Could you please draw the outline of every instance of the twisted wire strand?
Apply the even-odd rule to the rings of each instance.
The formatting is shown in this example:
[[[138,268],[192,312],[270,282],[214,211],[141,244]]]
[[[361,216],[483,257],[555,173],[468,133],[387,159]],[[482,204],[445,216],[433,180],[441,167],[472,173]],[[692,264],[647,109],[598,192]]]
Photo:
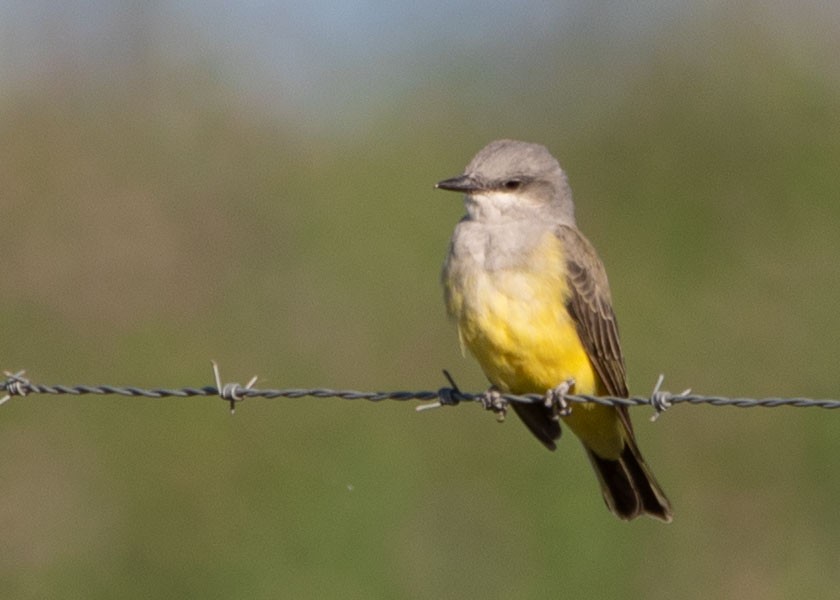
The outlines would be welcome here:
[[[432,403],[417,407],[421,409],[479,401],[492,410],[499,410],[499,406],[488,405],[486,394],[463,393],[455,387],[444,387],[434,391],[379,391],[371,392],[323,388],[254,389],[255,377],[245,386],[235,383],[222,384],[215,363],[216,386],[173,388],[145,388],[130,386],[100,385],[45,385],[33,383],[23,376],[23,372],[14,373],[6,372],[6,379],[0,382],[1,405],[13,396],[24,396],[34,394],[65,395],[118,395],[132,397],[158,398],[175,397],[219,397],[233,405],[247,398],[288,398],[293,399],[305,397],[332,398],[378,402],[387,400],[400,401],[423,401]],[[676,404],[772,408],[784,406],[803,408],[815,407],[827,409],[840,409],[840,400],[797,397],[786,398],[780,397],[753,398],[739,397],[707,396],[686,392],[675,394],[659,391],[658,386],[650,397],[636,396],[626,398],[569,394],[564,399],[572,403],[592,402],[609,406],[652,406],[658,413]],[[505,403],[544,403],[546,398],[543,394],[516,395],[498,394]]]

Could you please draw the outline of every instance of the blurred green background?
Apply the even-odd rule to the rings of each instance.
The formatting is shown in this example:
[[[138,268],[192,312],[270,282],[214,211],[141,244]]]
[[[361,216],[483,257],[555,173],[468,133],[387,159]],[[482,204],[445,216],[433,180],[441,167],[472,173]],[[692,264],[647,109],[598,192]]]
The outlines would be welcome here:
[[[26,371],[33,382],[183,387],[212,385],[209,359],[219,360],[226,382],[260,375],[259,387],[335,387],[367,390],[436,389],[447,367],[466,391],[487,386],[473,360],[463,358],[442,306],[438,274],[452,228],[464,209],[456,195],[433,191],[434,182],[459,173],[474,153],[491,139],[507,136],[546,144],[566,168],[576,194],[578,220],[608,266],[634,394],[647,394],[661,371],[669,389],[721,395],[837,397],[840,320],[840,9],[817,2],[688,3],[544,3],[534,0],[512,6],[434,1],[411,8],[350,2],[333,8],[276,4],[114,2],[0,3],[0,368]],[[0,586],[3,598],[508,598],[573,597],[762,599],[834,596],[840,584],[840,414],[811,409],[675,408],[651,425],[648,410],[633,410],[641,446],[676,508],[675,523],[619,522],[607,513],[579,444],[568,434],[556,454],[545,452],[513,417],[501,426],[474,405],[415,414],[412,404],[311,399],[247,401],[231,417],[222,401],[33,396],[0,407]]]

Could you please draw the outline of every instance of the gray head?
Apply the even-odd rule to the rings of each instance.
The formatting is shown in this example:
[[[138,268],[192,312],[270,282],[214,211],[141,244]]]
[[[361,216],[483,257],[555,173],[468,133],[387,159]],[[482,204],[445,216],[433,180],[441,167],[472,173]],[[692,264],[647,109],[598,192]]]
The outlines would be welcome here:
[[[498,140],[492,142],[479,151],[466,168],[464,174],[438,183],[437,188],[465,193],[467,209],[470,217],[478,220],[527,218],[536,216],[574,225],[574,209],[571,191],[565,174],[556,160],[543,145],[511,140]]]

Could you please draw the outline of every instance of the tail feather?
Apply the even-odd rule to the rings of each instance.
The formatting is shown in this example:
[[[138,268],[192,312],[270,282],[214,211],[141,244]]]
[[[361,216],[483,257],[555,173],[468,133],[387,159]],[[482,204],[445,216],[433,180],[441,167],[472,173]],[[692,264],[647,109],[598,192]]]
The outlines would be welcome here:
[[[561,430],[559,422],[551,417],[551,413],[542,404],[532,404],[512,403],[513,410],[537,439],[550,450],[556,450],[556,440],[560,438],[561,434]]]
[[[617,460],[603,459],[586,447],[587,453],[599,479],[603,496],[609,510],[621,519],[629,520],[645,514],[666,522],[672,521],[672,511],[670,503],[644,461],[634,441],[631,437],[626,442],[621,454]]]
[[[628,416],[619,409],[618,413],[625,430],[624,447],[617,459],[605,459],[596,454],[583,443],[599,480],[605,502],[610,511],[621,519],[630,520],[645,514],[669,523],[672,519],[672,511],[670,503],[643,459],[634,439]],[[513,404],[513,409],[535,437],[551,450],[556,450],[556,440],[560,437],[561,431],[558,421],[551,419],[551,412],[540,404]]]

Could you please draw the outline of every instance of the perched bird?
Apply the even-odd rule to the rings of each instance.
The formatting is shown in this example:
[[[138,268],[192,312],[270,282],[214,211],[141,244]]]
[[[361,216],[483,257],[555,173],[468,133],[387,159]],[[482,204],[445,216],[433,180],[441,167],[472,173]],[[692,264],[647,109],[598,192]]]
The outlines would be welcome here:
[[[475,357],[493,386],[489,393],[546,394],[547,403],[512,403],[516,413],[535,436],[550,450],[555,450],[562,420],[580,440],[597,474],[607,507],[619,518],[629,520],[643,514],[668,522],[672,519],[671,505],[645,462],[636,443],[627,408],[587,403],[563,404],[564,393],[627,397],[626,372],[605,269],[592,245],[577,228],[571,191],[563,169],[543,145],[501,139],[487,145],[473,158],[462,175],[439,182],[437,188],[465,193],[466,213],[455,228],[443,269],[442,278],[447,311],[456,320],[461,345]]]

